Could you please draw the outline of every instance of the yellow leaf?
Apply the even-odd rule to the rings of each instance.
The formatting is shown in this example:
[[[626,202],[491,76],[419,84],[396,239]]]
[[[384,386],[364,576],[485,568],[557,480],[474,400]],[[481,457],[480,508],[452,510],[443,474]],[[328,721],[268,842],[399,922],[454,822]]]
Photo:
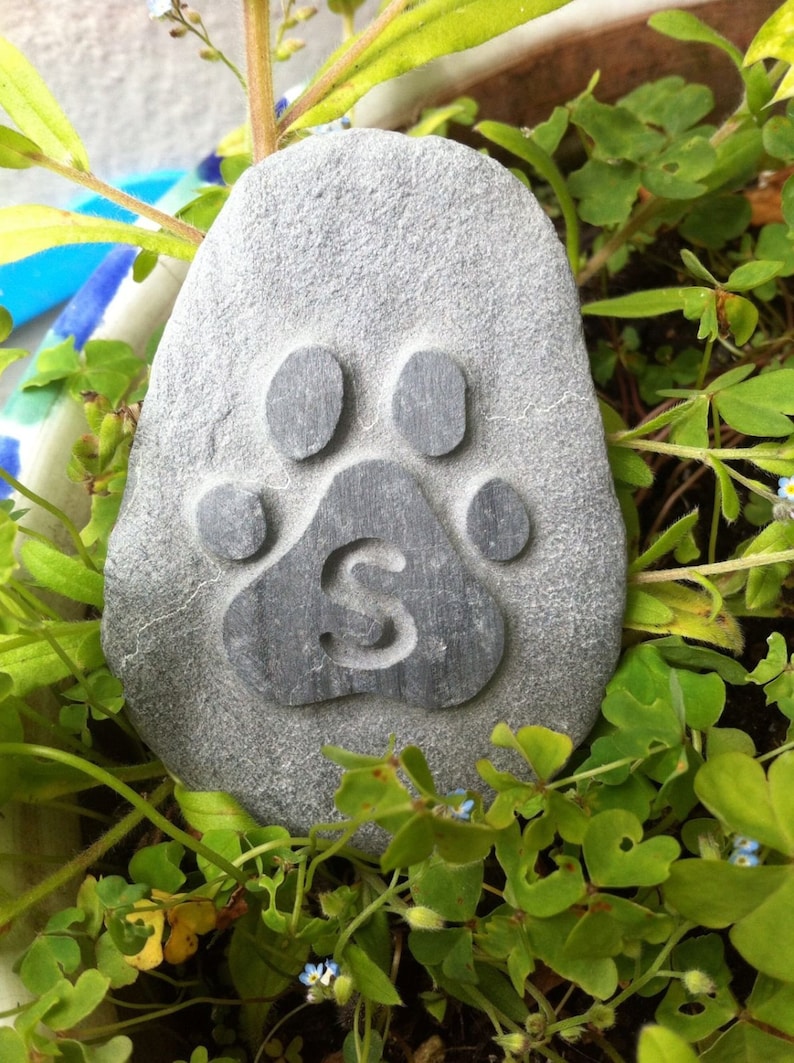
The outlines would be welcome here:
[[[736,653],[741,651],[743,644],[743,635],[739,624],[735,618],[724,606],[720,597],[715,599],[714,595],[694,590],[679,583],[671,581],[647,584],[643,588],[643,593],[654,598],[658,607],[665,607],[673,614],[668,620],[662,620],[660,612],[659,620],[654,620],[649,614],[645,617],[633,619],[630,614],[623,622],[627,629],[643,631],[658,635],[672,634],[713,644]]]
[[[214,930],[217,923],[217,911],[212,900],[196,899],[179,904],[168,910],[168,920],[170,927],[170,934],[163,951],[164,957],[168,963],[177,964],[184,962],[197,952],[198,945],[198,936]]]
[[[141,922],[148,926],[153,927],[154,931],[148,939],[143,949],[135,955],[123,957],[127,963],[138,970],[145,971],[158,967],[163,961],[164,956],[162,941],[165,925],[165,914],[162,908],[153,909],[149,900],[141,900],[135,903],[135,908],[144,910],[130,912],[126,917],[127,921],[131,923]]]
[[[25,205],[0,208],[0,265],[17,261],[37,252],[57,246],[86,243],[117,242],[141,247],[147,250],[185,260],[193,259],[196,246],[172,234],[154,231],[122,222],[81,214],[43,205]]]

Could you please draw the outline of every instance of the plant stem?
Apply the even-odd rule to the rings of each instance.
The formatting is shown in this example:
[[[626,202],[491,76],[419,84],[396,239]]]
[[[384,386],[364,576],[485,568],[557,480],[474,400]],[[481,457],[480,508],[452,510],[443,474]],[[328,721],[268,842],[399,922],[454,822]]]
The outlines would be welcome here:
[[[361,55],[396,18],[411,0],[392,0],[383,12],[356,38],[352,41],[347,49],[287,110],[278,123],[280,129],[285,130],[324,98],[342,78],[350,72]]]
[[[60,163],[50,157],[37,153],[31,153],[27,156],[38,165],[94,192],[137,215],[146,218],[157,226],[197,246],[201,244],[204,235],[200,230],[105,182],[92,173],[79,170],[74,167]]]
[[[740,571],[776,564],[794,564],[794,549],[784,551],[755,554],[722,562],[662,570],[641,572],[630,577],[630,584],[652,583],[691,579],[695,575],[708,576],[729,574]]]
[[[244,0],[245,43],[248,86],[249,115],[252,135],[253,162],[260,162],[277,150],[277,133],[272,74],[272,62],[270,44],[270,9],[269,0]]]
[[[136,808],[91,845],[58,870],[21,895],[6,903],[0,907],[0,924],[5,928],[28,909],[40,903],[51,894],[61,888],[78,875],[84,872],[107,852],[122,841],[148,814],[140,808]],[[160,785],[150,798],[150,805],[161,804],[170,793],[173,785],[170,779]]]
[[[154,809],[149,801],[101,767],[64,751],[34,744],[7,742],[1,742],[0,747],[0,756],[16,756],[39,757],[58,762],[92,777],[116,792],[169,837],[183,844],[186,848],[203,857],[211,864],[243,886],[249,877],[223,856],[202,843],[185,831],[177,827],[166,817]],[[10,906],[0,906],[0,926],[8,921],[7,911]]]
[[[397,891],[397,884],[400,876],[399,871],[395,871],[387,888],[371,902],[347,925],[338,938],[334,952],[334,959],[341,963],[344,947],[356,929],[370,918],[378,908],[382,907]]]
[[[711,363],[711,359],[714,345],[714,338],[710,337],[705,344],[703,356],[699,368],[698,376],[694,385],[694,389],[698,391],[702,389]]]
[[[655,196],[651,196],[638,209],[631,219],[607,241],[579,273],[576,279],[579,286],[583,286],[606,265],[610,258],[625,245],[632,236],[643,228],[655,215],[668,206],[668,202]]]
[[[0,467],[0,478],[6,482],[13,490],[35,504],[39,506],[60,521],[74,543],[76,550],[84,564],[92,571],[98,571],[83,542],[76,526],[62,510],[27,488],[14,477],[4,469]]]
[[[673,933],[646,972],[633,981],[622,993],[608,1002],[611,1007],[616,1008],[650,981],[659,976],[665,962],[679,941],[691,930],[696,926],[692,922],[683,922]]]
[[[708,550],[708,561],[712,564],[716,562],[718,539],[723,502],[723,493],[722,484],[718,476],[714,478],[714,499],[712,511]],[[711,409],[715,448],[720,446],[720,420],[716,407],[712,404]],[[705,358],[701,372],[705,372],[708,367]]]

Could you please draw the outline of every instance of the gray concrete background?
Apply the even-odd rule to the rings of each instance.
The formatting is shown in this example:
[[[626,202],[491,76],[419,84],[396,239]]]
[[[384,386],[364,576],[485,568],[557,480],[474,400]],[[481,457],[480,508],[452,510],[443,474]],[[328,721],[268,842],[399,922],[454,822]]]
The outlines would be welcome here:
[[[203,62],[197,55],[201,43],[193,36],[175,40],[168,33],[169,23],[149,20],[145,0],[111,0],[97,5],[96,0],[69,0],[68,4],[54,4],[49,0],[0,0],[0,32],[25,54],[39,70],[84,141],[94,171],[111,182],[127,174],[163,168],[188,168],[214,148],[219,139],[245,120],[245,100],[238,82],[224,64]],[[306,40],[306,48],[288,61],[275,65],[276,92],[280,92],[311,74],[341,41],[341,20],[320,0],[318,15],[291,33]],[[4,170],[0,172],[0,207],[21,202],[66,203],[76,192],[70,183],[44,172]],[[197,6],[214,42],[239,66],[243,60],[242,5],[234,0],[199,0]],[[356,16],[360,26],[377,10],[378,0],[367,0]],[[272,2],[274,26],[280,21],[280,3]]]

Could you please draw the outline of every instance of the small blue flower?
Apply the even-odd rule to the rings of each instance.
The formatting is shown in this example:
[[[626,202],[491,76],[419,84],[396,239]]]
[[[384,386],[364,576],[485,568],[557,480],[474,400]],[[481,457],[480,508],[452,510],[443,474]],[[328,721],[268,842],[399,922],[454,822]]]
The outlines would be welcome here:
[[[469,821],[476,802],[472,798],[468,798],[455,808],[450,808],[450,814],[452,818],[462,821]],[[460,787],[447,796],[461,796],[465,795],[466,791]]]
[[[729,857],[728,862],[740,867],[754,867],[759,865],[760,861],[758,856],[751,852],[736,850]]]
[[[172,10],[172,0],[147,0],[147,7],[150,19],[161,19],[166,17]]]
[[[324,963],[320,963],[316,965],[311,963],[306,964],[304,970],[299,976],[299,980],[305,985],[311,988],[319,985],[329,987],[334,978],[338,977],[340,970],[338,964],[328,958]]]
[[[794,476],[790,477],[783,477],[779,478],[778,495],[782,498],[794,502]]]
[[[315,965],[308,962],[305,966],[304,971],[300,974],[299,979],[303,984],[310,987],[322,981],[324,966],[322,963]]]
[[[732,843],[734,851],[749,854],[757,853],[760,848],[760,843],[756,840],[748,836],[736,834],[733,838]]]

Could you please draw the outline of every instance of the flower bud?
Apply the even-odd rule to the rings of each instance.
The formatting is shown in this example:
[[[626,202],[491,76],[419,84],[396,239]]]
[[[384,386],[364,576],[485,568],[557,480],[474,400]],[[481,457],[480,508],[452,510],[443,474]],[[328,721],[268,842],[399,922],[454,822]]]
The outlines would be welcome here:
[[[200,24],[202,20],[199,12],[190,8],[186,8],[184,11],[185,16],[190,23],[194,25]]]
[[[536,1012],[529,1015],[525,1022],[525,1028],[535,1041],[542,1039],[545,1035],[547,1024],[547,1018],[542,1012]]]
[[[220,54],[216,48],[202,48],[199,52],[199,56],[206,61],[215,62],[220,59]]]
[[[417,930],[438,930],[444,927],[444,921],[440,915],[428,907],[420,906],[414,906],[406,909],[402,912],[403,916],[411,928]]]
[[[305,47],[305,41],[295,38],[285,38],[277,48],[275,52],[275,58],[279,61],[287,61],[291,56]]]
[[[293,16],[297,22],[301,22],[306,21],[316,15],[318,10],[316,6],[310,5],[312,6],[307,5],[296,9]]]
[[[614,1008],[604,1004],[594,1004],[589,1010],[586,1015],[587,1022],[598,1030],[602,1031],[610,1028],[615,1025],[616,1017]]]
[[[522,1055],[529,1051],[531,1044],[528,1038],[523,1033],[512,1033],[493,1037],[494,1042],[507,1053],[514,1055]]]
[[[345,1006],[349,1001],[352,995],[354,988],[354,984],[350,975],[344,974],[340,974],[333,982],[332,988],[335,1001],[340,1006]]]
[[[562,1030],[558,1031],[558,1035],[561,1039],[570,1044],[574,1044],[580,1040],[585,1028],[579,1025],[575,1025]]]
[[[683,973],[682,980],[685,990],[692,996],[697,996],[706,995],[711,996],[715,994],[717,988],[713,980],[707,973],[697,969],[693,969]]]

